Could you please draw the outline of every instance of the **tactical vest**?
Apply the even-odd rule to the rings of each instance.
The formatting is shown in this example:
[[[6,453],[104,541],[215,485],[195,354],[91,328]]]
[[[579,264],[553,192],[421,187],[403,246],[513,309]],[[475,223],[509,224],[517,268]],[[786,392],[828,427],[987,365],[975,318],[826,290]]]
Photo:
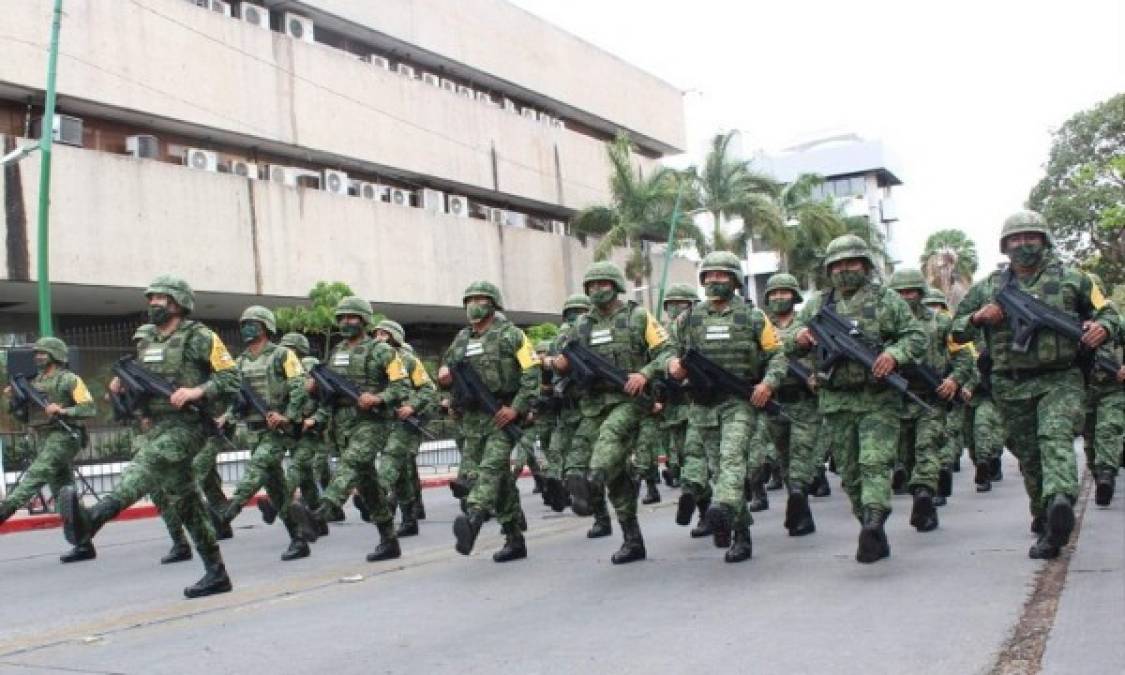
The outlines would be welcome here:
[[[508,403],[513,399],[520,387],[520,371],[518,363],[512,353],[505,353],[503,342],[504,333],[511,323],[497,315],[491,324],[482,335],[474,335],[471,327],[465,327],[457,335],[452,345],[451,354],[453,362],[465,361],[472,366],[490,392],[503,402]]]
[[[238,358],[238,366],[243,382],[265,401],[269,409],[275,411],[283,411],[288,398],[288,390],[283,369],[288,350],[273,343],[268,343],[255,358],[246,350]],[[260,416],[251,408],[245,412],[246,419],[260,421]]]
[[[810,393],[807,387],[807,383],[787,372],[780,385],[779,393],[784,392],[790,400],[794,395],[804,395]],[[779,341],[784,344],[794,337],[800,327],[795,318],[786,327],[782,327],[774,315],[767,314],[773,325]],[[810,356],[797,360],[809,368],[810,372],[814,370]],[[789,359],[795,359],[791,355]]]
[[[950,361],[947,341],[946,331],[942,330],[943,324],[937,312],[921,306],[919,314],[915,315],[927,336],[927,346],[922,362],[931,368],[940,376],[945,376]],[[910,388],[915,391],[924,391],[930,395],[929,386],[916,375],[912,375],[912,366],[907,366],[902,369],[903,375],[907,378]]]
[[[315,396],[308,396],[302,408],[302,415],[305,417],[310,417],[317,411],[318,403]],[[320,360],[312,355],[300,358],[303,369],[306,374],[310,372],[313,367],[320,364]]]
[[[29,381],[30,386],[45,395],[49,403],[56,403],[65,409],[76,404],[72,396],[71,391],[66,385],[71,378],[67,377],[68,371],[56,366],[55,372],[48,376],[38,374]],[[47,417],[42,408],[32,403],[28,407],[28,425],[35,427],[44,427],[52,424],[51,418]]]
[[[200,323],[185,319],[171,335],[164,337],[157,332],[139,341],[137,347],[138,361],[147,371],[171,381],[176,387],[196,387],[206,382],[210,374],[209,364],[205,363],[193,362],[185,360],[185,351],[189,340],[198,334],[211,340],[211,331]],[[167,399],[152,396],[146,405],[149,415],[180,414]]]
[[[684,335],[686,346],[697,350],[720,366],[738,377],[756,379],[760,375],[765,359],[754,331],[752,316],[753,308],[736,298],[731,301],[727,313],[714,313],[707,311],[709,302],[691,311],[687,318]]]
[[[989,350],[992,356],[994,372],[1066,368],[1073,364],[1078,354],[1078,342],[1069,340],[1048,329],[1041,329],[1031,340],[1030,347],[1026,353],[1019,353],[1012,350],[1012,333],[1006,318],[1000,325],[992,327],[988,332]],[[1071,284],[1064,284],[1064,271],[1061,263],[1053,262],[1047,265],[1037,278],[1025,285],[1010,269],[1000,272],[994,272],[990,278],[993,287],[997,292],[1009,279],[1024,291],[1053,307],[1061,309],[1074,318],[1079,319],[1077,290]]]
[[[647,362],[647,347],[642,336],[635,335],[630,324],[635,312],[643,310],[634,302],[630,301],[611,315],[602,317],[598,311],[589,312],[580,318],[576,327],[579,338],[589,349],[629,373],[638,372]],[[606,382],[599,382],[594,388],[606,391],[617,391],[616,387]]]
[[[827,306],[833,308],[843,318],[850,321],[865,337],[869,346],[879,352],[883,349],[878,320],[878,310],[882,287],[874,284],[868,284],[853,296],[850,301],[837,297],[836,289],[830,290],[824,301]],[[862,364],[848,359],[841,359],[834,365],[827,383],[830,389],[856,389],[868,385],[876,385],[876,381]]]
[[[392,348],[369,337],[365,337],[353,347],[349,347],[347,342],[340,343],[333,351],[329,358],[327,366],[330,370],[349,379],[366,391],[376,393],[385,389],[389,382],[384,369],[379,369],[375,372],[370,371],[369,362],[379,349],[392,349]]]

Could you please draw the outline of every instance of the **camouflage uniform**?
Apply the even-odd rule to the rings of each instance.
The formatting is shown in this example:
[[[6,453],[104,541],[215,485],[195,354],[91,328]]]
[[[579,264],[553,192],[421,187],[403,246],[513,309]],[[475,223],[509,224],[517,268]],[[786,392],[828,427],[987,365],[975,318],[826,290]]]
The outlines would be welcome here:
[[[972,394],[965,407],[962,434],[976,470],[974,481],[978,492],[990,492],[992,482],[1003,478],[999,468],[1005,440],[1004,425],[992,396],[991,381],[991,357],[980,340],[973,344],[977,362],[969,381],[963,388]]]
[[[896,454],[896,445],[900,424],[899,416],[900,396],[896,391],[874,378],[869,369],[854,361],[847,360],[836,364],[828,373],[819,373],[818,411],[825,417],[825,444],[831,448],[854,514],[862,524],[856,558],[869,564],[890,554],[883,526],[891,510],[890,476]],[[831,274],[835,262],[857,259],[864,260],[867,274],[850,293],[837,288],[816,294],[803,307],[797,319],[798,329],[786,346],[790,357],[804,357],[808,353],[795,338],[823,306],[832,305],[841,316],[852,321],[865,336],[877,342],[876,349],[890,355],[896,363],[896,369],[911,364],[923,356],[927,339],[922,327],[899,295],[870,278],[874,262],[865,243],[855,235],[844,235],[829,243],[825,265]],[[833,284],[856,282],[837,270]]]
[[[43,393],[49,402],[63,407],[58,417],[80,436],[76,439],[33,403],[29,404],[25,421],[30,428],[38,452],[18,484],[0,504],[0,525],[37,494],[44,485],[48,485],[56,502],[63,487],[72,484],[74,476],[73,460],[81,449],[84,431],[78,420],[92,417],[96,412],[96,406],[82,379],[67,368],[68,354],[67,346],[57,338],[48,337],[37,340],[34,349],[38,361],[46,360],[35,377],[28,381],[31,387]]]
[[[321,492],[316,467],[316,457],[325,445],[324,433],[315,426],[311,429],[302,431],[293,448],[286,475],[286,481],[290,488],[299,489],[302,501],[308,509],[315,511],[319,509]],[[310,347],[306,337],[298,333],[287,333],[281,339],[278,344],[291,350],[298,355],[303,372],[307,373],[321,362],[316,357],[309,355]],[[299,424],[315,415],[318,405],[314,397],[304,396],[304,401],[294,423]],[[324,535],[328,533],[328,528],[321,528],[317,534]]]
[[[550,445],[547,483],[551,492],[550,504],[553,511],[560,512],[572,504],[564,483],[566,475],[584,473],[589,464],[588,445],[583,447],[587,454],[579,457],[574,454],[575,448],[573,439],[582,418],[578,400],[579,394],[567,378],[554,374],[552,378],[553,384],[559,391],[560,403],[556,426],[551,435]],[[590,299],[582,294],[574,294],[566,300],[563,307],[564,322],[550,349],[550,356],[555,356],[573,333],[573,327],[579,316],[590,309]]]
[[[666,377],[662,385],[668,389],[664,399],[663,421],[662,425],[665,436],[664,443],[666,466],[662,476],[669,487],[679,487],[690,405],[679,384],[669,384]],[[693,307],[699,300],[696,288],[687,284],[674,284],[669,287],[664,299],[664,309],[668,316],[664,324],[666,329],[671,331],[671,325],[677,316]]]
[[[472,314],[469,322],[481,322],[492,318],[480,333],[471,325],[461,330],[447,351],[444,365],[465,364],[472,367],[488,390],[501,404],[515,410],[518,421],[526,416],[538,391],[541,377],[539,360],[525,334],[498,311],[504,308],[499,288],[489,282],[479,281],[469,285],[463,296],[467,313],[481,311],[483,315]],[[463,456],[477,458],[476,478],[465,500],[466,513],[458,517],[454,524],[457,551],[464,555],[470,554],[481,527],[490,516],[495,516],[506,538],[505,547],[492,556],[497,563],[526,557],[526,548],[520,525],[525,521],[516,484],[511,469],[513,441],[505,431],[494,424],[492,415],[484,413],[475,401],[454,400],[453,404],[462,411],[461,430],[464,440]],[[481,298],[487,298],[489,305],[487,311],[477,302]],[[525,443],[529,440],[526,436],[520,441]]]
[[[1046,516],[1046,525],[1038,542],[1028,551],[1031,558],[1054,558],[1068,541],[1073,525],[1073,505],[1078,493],[1078,479],[1072,440],[1083,411],[1083,374],[1075,364],[1080,346],[1048,329],[1039,331],[1025,354],[1012,348],[1013,333],[1006,319],[994,326],[973,324],[974,313],[993,301],[1004,284],[1011,283],[1076,319],[1097,321],[1108,333],[1110,341],[1117,337],[1117,312],[1085,273],[1063,266],[1049,249],[1053,245],[1045,222],[1039,214],[1023,210],[1005,220],[1001,238],[1001,250],[1035,271],[1026,278],[1020,278],[1011,267],[1003,272],[995,272],[973,286],[959,305],[954,325],[954,338],[965,342],[983,336],[993,361],[992,392],[1004,421],[1011,450],[1019,458],[1032,516]],[[1025,242],[1007,248],[1005,242],[1015,234],[1042,236],[1046,246]]]
[[[1125,428],[1125,387],[1113,376],[1100,369],[1090,367],[1087,371],[1086,411],[1084,447],[1088,466],[1095,477],[1095,503],[1100,506],[1108,506],[1112,501]],[[1119,324],[1118,340],[1102,346],[1099,353],[1118,365],[1123,362],[1123,346],[1125,342],[1125,332]],[[1104,287],[1097,275],[1090,275],[1093,282],[1104,292]]]

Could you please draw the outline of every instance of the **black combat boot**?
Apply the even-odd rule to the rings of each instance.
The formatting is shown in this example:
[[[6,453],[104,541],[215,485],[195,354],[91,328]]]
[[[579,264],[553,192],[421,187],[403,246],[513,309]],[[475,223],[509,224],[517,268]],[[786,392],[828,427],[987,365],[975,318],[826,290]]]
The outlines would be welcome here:
[[[229,521],[219,521],[221,522],[213,523],[217,540],[227,540],[233,538],[233,529]]]
[[[1095,502],[1097,506],[1109,506],[1114,495],[1116,474],[1114,469],[1103,468],[1098,470],[1095,474]]]
[[[976,464],[976,470],[974,478],[975,487],[976,491],[981,493],[990,491],[992,488],[991,480],[992,476],[991,463],[988,461],[981,461]]]
[[[105,497],[88,510],[83,506],[78,492],[71,486],[65,486],[61,490],[57,500],[60,516],[63,522],[64,537],[71,545],[78,546],[87,544],[104,524],[121,512],[123,505],[112,496]]]
[[[261,514],[262,519],[265,524],[272,524],[276,519],[278,514],[278,510],[272,503],[268,496],[263,496],[257,500],[257,506]]]
[[[459,475],[449,483],[449,487],[452,494],[456,499],[461,500],[465,499],[471,490],[471,482],[465,477]]]
[[[413,506],[413,515],[416,520],[421,521],[426,520],[426,512],[422,496],[421,491],[418,491],[416,498],[412,504]]]
[[[667,487],[674,488],[679,486],[678,473],[678,467],[673,467],[666,465],[664,469],[661,472],[661,476]]]
[[[317,523],[321,515],[320,510],[314,515],[303,503],[294,501],[288,506],[286,528],[292,538],[300,538],[309,543],[315,543],[319,536],[319,527]]]
[[[884,524],[888,514],[879,509],[864,506],[863,513],[863,522],[858,542],[856,560],[861,563],[873,563],[890,555],[889,543],[884,530]]]
[[[510,524],[502,527],[502,530],[505,536],[505,543],[503,547],[492,555],[494,562],[500,563],[527,558],[527,552],[525,540],[519,528]]]
[[[342,506],[330,505],[330,507],[325,514],[325,520],[328,522],[344,522],[346,519],[346,514]]]
[[[225,569],[220,553],[216,550],[212,555],[207,556],[204,562],[205,570],[204,576],[193,585],[184,589],[184,595],[188,598],[194,598],[232,591],[232,583]]]
[[[419,534],[419,527],[418,522],[414,516],[413,502],[401,504],[400,508],[402,516],[402,520],[400,525],[396,531],[396,536],[400,538],[404,537],[415,536]]]
[[[752,542],[750,534],[749,527],[744,525],[740,528],[735,529],[733,535],[733,542],[724,555],[725,562],[730,563],[738,563],[752,558]]]
[[[747,509],[751,512],[761,512],[769,509],[769,499],[765,484],[761,481],[753,481],[751,486],[753,490],[751,497],[747,505]]]
[[[913,507],[909,523],[920,532],[927,532],[937,529],[939,523],[936,509],[933,500],[933,493],[927,487],[917,487],[914,491]]]
[[[645,480],[646,486],[646,492],[641,501],[642,504],[647,505],[661,502],[661,496],[657,487],[657,482],[655,478],[648,478]]]
[[[481,528],[486,519],[485,514],[479,511],[473,510],[466,515],[458,515],[453,524],[453,531],[456,539],[455,550],[462,555],[470,555]]]
[[[706,518],[709,526],[712,531],[713,543],[718,548],[730,548],[734,516],[733,509],[729,506],[720,503],[712,505],[707,511]]]
[[[699,501],[697,506],[698,514],[697,524],[689,533],[692,538],[703,538],[712,536],[713,531],[707,519],[706,514],[710,507],[711,503],[711,499],[704,499]]]
[[[961,465],[960,461],[962,456],[959,453],[954,459],[952,463],[951,468],[953,472],[961,472]]]
[[[593,490],[590,482],[585,476],[573,474],[566,477],[566,486],[571,498],[571,507],[573,512],[580,517],[588,517],[593,515]]]
[[[371,522],[371,517],[370,512],[365,500],[358,491],[353,494],[352,499],[353,504],[359,513],[361,518],[365,522]]]
[[[907,486],[908,475],[904,466],[896,464],[892,476],[892,490],[895,495],[907,494],[908,491]]]
[[[1045,518],[1041,515],[1034,515],[1030,527],[1030,531],[1032,534],[1041,535],[1045,533],[1046,526],[1045,523]]]
[[[280,557],[282,561],[288,561],[308,557],[311,552],[310,548],[305,539],[298,537],[292,538],[287,549],[282,553]]]
[[[647,554],[637,518],[633,517],[619,522],[625,539],[618,551],[611,556],[611,563],[616,564],[624,564],[645,559]]]
[[[594,503],[593,508],[594,522],[592,526],[586,534],[587,538],[600,538],[608,536],[612,534],[611,520],[605,499]]]
[[[330,531],[327,517],[318,508],[318,510],[310,512],[310,517],[316,529],[318,538],[329,535]]]
[[[809,487],[809,493],[815,497],[826,497],[831,495],[831,488],[824,467],[820,466],[817,471],[812,483]]]
[[[545,489],[549,499],[548,504],[552,511],[559,513],[563,512],[570,504],[570,497],[565,486],[561,480],[555,477],[547,477]]]
[[[65,563],[69,563],[95,559],[97,554],[94,545],[90,542],[75,546],[68,552],[60,556],[60,562]]]
[[[938,478],[938,494],[942,497],[949,497],[952,495],[953,477],[951,469],[947,466],[942,466],[939,471]]]
[[[1051,559],[1056,558],[1067,544],[1074,526],[1074,515],[1073,508],[1068,497],[1064,495],[1059,494],[1051,498],[1046,517],[1046,525],[1044,533],[1040,535],[1036,543],[1029,549],[1029,557],[1033,559]]]
[[[545,481],[544,477],[540,474],[534,474],[532,475],[534,486],[531,494],[544,494],[544,487]],[[543,502],[546,504],[546,501]],[[544,496],[544,500],[546,499]]]
[[[696,508],[696,496],[690,491],[685,489],[681,494],[677,503],[677,508],[675,516],[676,525],[685,526],[690,525],[692,516]]]
[[[169,564],[189,560],[193,557],[190,545],[182,538],[173,544],[169,552],[160,559],[160,564]]]
[[[809,505],[806,490],[797,486],[791,486],[786,507],[785,525],[790,536],[804,536],[815,532],[815,525]]]
[[[780,467],[769,463],[767,466],[767,471],[769,478],[766,489],[770,491],[775,491],[781,489],[784,485],[782,477],[782,473]]]
[[[991,480],[994,482],[1000,482],[1003,480],[1002,459],[1001,457],[996,457],[991,460],[992,472]]]
[[[401,550],[394,528],[393,520],[377,524],[380,540],[374,551],[366,555],[366,561],[371,562],[400,558]],[[476,527],[476,532],[479,532],[479,523]],[[473,543],[469,542],[469,552]],[[457,528],[456,521],[454,525],[455,533]],[[475,539],[475,532],[473,538]]]

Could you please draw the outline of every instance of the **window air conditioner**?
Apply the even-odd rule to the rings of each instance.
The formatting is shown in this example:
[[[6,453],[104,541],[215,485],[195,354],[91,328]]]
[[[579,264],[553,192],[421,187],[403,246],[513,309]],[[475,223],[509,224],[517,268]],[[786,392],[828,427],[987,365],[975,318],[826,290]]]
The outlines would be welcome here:
[[[457,89],[457,84],[450,80],[443,78],[440,81],[440,85],[441,89],[451,93],[456,93]]]
[[[386,201],[385,197],[390,193],[387,187],[374,183],[359,181],[357,184],[357,195],[361,198],[376,201]]]
[[[286,12],[284,15],[284,25],[286,34],[295,39],[301,40],[310,43],[314,43],[314,24],[312,20],[307,17],[294,13]]]
[[[472,99],[476,98],[474,90],[467,86],[461,85],[457,85],[456,92],[459,95]]]
[[[232,15],[231,7],[230,3],[223,0],[210,0],[210,9],[215,12],[223,15],[226,17],[231,17]]]
[[[375,66],[390,71],[390,61],[385,57],[375,54],[370,54],[370,63]]]
[[[566,129],[565,124],[563,120],[559,118],[551,118],[551,126],[555,128]]]
[[[398,63],[396,66],[396,70],[399,74],[411,79],[415,79],[415,72],[414,68],[406,64],[402,63]]]
[[[230,167],[231,174],[255,180],[259,179],[259,169],[258,165],[242,160],[232,160]]]
[[[297,183],[297,176],[295,168],[281,165],[270,165],[268,174],[270,181],[282,184],[289,187],[296,187]]]
[[[434,74],[423,72],[421,78],[424,83],[437,87],[440,86],[440,78]]]
[[[538,121],[543,124],[549,126],[552,124],[553,118],[552,116],[544,112],[539,112]]]
[[[519,228],[527,228],[527,218],[526,214],[517,212],[507,211],[504,218],[504,224],[510,227]]]
[[[445,197],[443,192],[426,188],[418,191],[418,204],[425,210],[436,213],[445,213]]]
[[[505,97],[502,101],[503,107],[506,111],[513,113],[518,113],[518,109],[516,105],[512,100]]]
[[[349,181],[347,173],[342,171],[327,169],[323,173],[323,178],[322,185],[324,190],[333,194],[348,196]]]
[[[538,119],[538,113],[535,109],[528,107],[524,107],[521,111],[522,116],[529,119],[534,120]]]
[[[506,220],[506,212],[502,209],[496,208],[492,208],[489,214],[489,221],[498,225],[503,225]]]
[[[266,8],[243,1],[240,7],[240,18],[247,23],[269,30],[269,12]]]
[[[550,221],[546,219],[532,216],[527,216],[524,220],[525,226],[530,229],[545,232],[552,232],[552,226]]]
[[[67,145],[82,147],[83,143],[83,119],[67,115],[55,114],[52,129],[54,142]],[[42,118],[36,118],[32,124],[32,138],[42,138]]]
[[[159,142],[156,136],[148,135],[136,135],[126,137],[126,152],[134,157],[143,158],[157,158],[159,155]]]
[[[185,165],[193,169],[216,172],[218,167],[218,158],[217,153],[197,148],[187,148],[184,158]]]
[[[451,215],[458,217],[469,217],[469,205],[467,197],[460,195],[448,195],[447,200],[447,212]]]
[[[390,193],[390,203],[400,206],[411,206],[411,201],[407,190],[399,188],[391,188]]]

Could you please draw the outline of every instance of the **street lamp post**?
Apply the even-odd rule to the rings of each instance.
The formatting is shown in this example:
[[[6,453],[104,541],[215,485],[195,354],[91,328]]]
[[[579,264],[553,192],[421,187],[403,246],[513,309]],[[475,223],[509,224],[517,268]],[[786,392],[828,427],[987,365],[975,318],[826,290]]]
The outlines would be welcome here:
[[[51,165],[56,104],[56,82],[59,36],[61,26],[62,0],[55,0],[54,4],[50,43],[44,112],[40,128],[39,148],[41,153],[37,232],[37,286],[39,321],[40,336],[53,336],[49,268],[49,220]]]

